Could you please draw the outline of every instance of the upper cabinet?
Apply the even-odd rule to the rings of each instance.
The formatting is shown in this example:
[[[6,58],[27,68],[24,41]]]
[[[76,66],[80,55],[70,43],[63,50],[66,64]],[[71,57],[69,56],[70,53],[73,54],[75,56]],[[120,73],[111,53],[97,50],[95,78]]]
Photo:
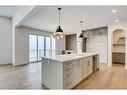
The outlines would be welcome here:
[[[108,27],[100,27],[102,28],[97,28],[88,30],[84,30],[83,33],[84,37],[90,37],[103,35],[107,35],[108,31],[107,33],[108,29]]]

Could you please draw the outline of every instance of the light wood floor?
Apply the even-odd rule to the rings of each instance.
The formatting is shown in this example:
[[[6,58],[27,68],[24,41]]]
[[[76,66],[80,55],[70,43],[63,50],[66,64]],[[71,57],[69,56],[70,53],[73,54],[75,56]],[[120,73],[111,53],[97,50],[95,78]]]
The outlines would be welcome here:
[[[41,63],[33,63],[31,64],[23,66],[15,67],[14,67],[10,65],[4,66],[0,66],[0,89],[44,89],[41,85]],[[107,67],[106,65],[102,64],[100,66],[100,70],[99,70],[93,74],[87,79],[82,82],[73,89],[127,89],[127,70],[124,69],[124,65],[119,65],[117,64],[112,67]]]

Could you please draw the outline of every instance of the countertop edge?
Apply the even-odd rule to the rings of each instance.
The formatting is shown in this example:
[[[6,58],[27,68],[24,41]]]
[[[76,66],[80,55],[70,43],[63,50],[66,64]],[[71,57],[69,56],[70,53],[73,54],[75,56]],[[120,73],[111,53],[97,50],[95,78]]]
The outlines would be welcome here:
[[[79,58],[71,59],[63,61],[57,60],[52,58],[46,57],[42,57],[42,59],[45,59],[54,61],[64,63],[65,62],[72,61],[78,59],[85,58],[97,55],[100,55],[98,53],[94,53],[96,54],[92,54],[87,56],[82,56]]]

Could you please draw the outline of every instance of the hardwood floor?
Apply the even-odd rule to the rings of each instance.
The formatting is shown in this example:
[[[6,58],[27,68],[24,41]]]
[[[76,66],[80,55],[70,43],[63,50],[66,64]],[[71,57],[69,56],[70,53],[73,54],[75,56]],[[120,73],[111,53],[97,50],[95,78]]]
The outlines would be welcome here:
[[[100,70],[93,74],[86,80],[85,79],[82,83],[75,87],[77,89],[127,89],[127,70],[124,69],[124,65],[114,64],[113,67],[107,67],[107,66],[103,64],[104,65],[100,65]]]
[[[14,67],[10,65],[2,66],[0,66],[0,89],[43,89],[45,88],[41,86],[41,63],[34,63],[24,66]],[[87,79],[82,82],[73,89],[127,89],[127,70],[124,69],[124,65],[121,65],[117,64],[112,66],[114,67],[107,67],[106,65],[102,64],[100,66],[100,70],[99,70],[93,74]]]

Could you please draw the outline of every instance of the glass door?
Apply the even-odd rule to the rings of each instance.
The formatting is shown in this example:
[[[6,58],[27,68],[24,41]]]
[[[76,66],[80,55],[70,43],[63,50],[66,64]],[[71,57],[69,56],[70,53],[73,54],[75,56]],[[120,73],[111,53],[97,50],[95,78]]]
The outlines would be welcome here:
[[[42,36],[36,35],[29,35],[29,62],[34,62],[41,61],[41,58],[44,56],[48,56],[46,57],[51,56],[55,56],[56,52],[56,39],[54,38]]]
[[[39,61],[42,59],[40,58],[44,56],[44,50],[45,52],[44,47],[44,36],[38,36],[38,61]]]
[[[45,37],[46,42],[44,43],[46,44],[45,51],[46,49],[45,54],[46,52],[45,56],[51,56],[51,38],[49,37]]]
[[[29,61],[32,62],[37,61],[37,36],[35,35],[29,35]]]
[[[56,55],[56,38],[51,38],[52,41],[51,42],[52,47],[51,45],[51,52],[52,50],[51,55],[54,56]]]

